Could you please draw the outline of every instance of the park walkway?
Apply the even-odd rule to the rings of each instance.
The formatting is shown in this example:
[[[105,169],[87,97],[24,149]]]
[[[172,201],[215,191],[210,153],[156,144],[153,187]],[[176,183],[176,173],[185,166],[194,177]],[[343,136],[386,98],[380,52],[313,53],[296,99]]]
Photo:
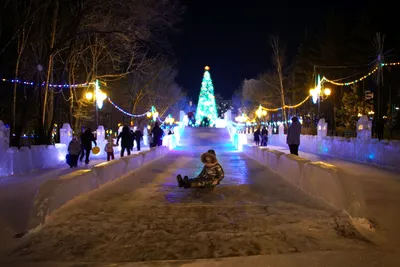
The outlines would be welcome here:
[[[343,261],[347,262],[347,266],[356,266],[378,252],[380,260],[384,258],[372,243],[357,232],[345,214],[335,211],[306,195],[281,179],[278,175],[233,149],[230,143],[226,129],[186,128],[181,141],[182,145],[162,158],[140,169],[124,179],[120,179],[88,194],[75,199],[54,214],[53,218],[40,229],[23,238],[17,248],[6,257],[20,264],[14,266],[73,266],[79,263],[89,266],[108,266],[119,263],[123,266],[251,266],[252,256],[257,256],[260,261],[253,261],[253,266],[267,266],[275,262],[277,266],[295,266],[289,263],[303,262],[301,266],[321,266],[314,264],[335,259],[336,265],[325,266],[344,266]],[[175,178],[178,173],[194,175],[201,170],[200,154],[211,148],[215,149],[218,158],[225,170],[226,177],[220,186],[213,189],[182,189],[177,187]],[[217,258],[227,259],[211,263],[207,261]],[[295,255],[308,255],[301,259]],[[229,257],[242,257],[237,261]],[[366,261],[371,265],[377,262]],[[280,257],[283,253],[289,257]]]

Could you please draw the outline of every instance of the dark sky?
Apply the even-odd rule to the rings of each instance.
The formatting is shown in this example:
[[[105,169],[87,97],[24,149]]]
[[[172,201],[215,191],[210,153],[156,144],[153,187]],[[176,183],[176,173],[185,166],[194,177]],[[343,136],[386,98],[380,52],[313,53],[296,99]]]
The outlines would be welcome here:
[[[274,1],[262,0],[258,1],[252,0],[192,0],[185,1],[187,8],[183,21],[180,26],[181,32],[175,39],[173,43],[178,62],[179,75],[177,82],[187,90],[190,96],[197,98],[205,65],[209,65],[211,69],[211,76],[214,83],[215,93],[219,93],[225,97],[230,99],[232,92],[236,90],[244,79],[256,78],[258,74],[271,67],[270,50],[268,40],[272,34],[279,34],[286,44],[287,52],[294,55],[303,37],[306,28],[315,29],[324,24],[324,16],[333,8],[339,11],[353,9],[360,0],[314,1],[296,1],[282,0]]]

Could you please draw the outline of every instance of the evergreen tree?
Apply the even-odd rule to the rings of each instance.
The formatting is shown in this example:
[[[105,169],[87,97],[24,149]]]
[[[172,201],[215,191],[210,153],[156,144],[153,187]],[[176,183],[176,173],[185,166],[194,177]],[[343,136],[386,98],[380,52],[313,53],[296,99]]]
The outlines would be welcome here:
[[[202,82],[196,114],[196,124],[197,126],[201,125],[203,121],[207,121],[207,126],[211,126],[215,124],[218,117],[216,103],[214,93],[214,89],[208,66],[206,66]]]

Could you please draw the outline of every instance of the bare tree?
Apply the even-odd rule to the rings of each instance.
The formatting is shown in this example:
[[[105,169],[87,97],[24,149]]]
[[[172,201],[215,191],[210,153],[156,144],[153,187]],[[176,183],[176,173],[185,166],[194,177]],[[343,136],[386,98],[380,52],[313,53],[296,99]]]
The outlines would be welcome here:
[[[284,57],[284,53],[280,43],[279,37],[276,36],[271,38],[271,46],[273,51],[273,55],[275,63],[276,70],[278,78],[278,83],[279,87],[277,88],[280,96],[282,109],[282,115],[285,123],[287,120],[285,105],[286,106],[285,98],[284,77],[283,71]]]
[[[173,27],[178,20],[181,10],[177,0],[77,0],[71,1],[49,0],[19,0],[11,1],[7,0],[1,3],[3,8],[16,7],[15,32],[9,34],[10,40],[2,42],[0,54],[16,43],[17,57],[14,75],[16,79],[32,79],[36,81],[35,89],[37,100],[37,107],[38,135],[43,136],[42,143],[49,143],[55,119],[60,115],[53,112],[56,104],[68,103],[69,109],[69,120],[76,130],[82,122],[90,120],[90,113],[91,105],[83,96],[94,87],[77,88],[72,86],[65,90],[62,86],[58,88],[50,87],[51,83],[59,84],[92,83],[97,79],[110,83],[123,78],[133,73],[140,73],[158,59],[163,46],[167,47],[168,41],[166,35]],[[17,99],[17,85],[15,83],[13,105],[13,128],[15,128]],[[148,96],[146,99],[140,96],[138,100],[148,102]],[[145,80],[151,85],[151,80],[149,75]],[[118,88],[120,92],[124,93],[126,87]],[[0,15],[3,23],[4,8]],[[157,53],[151,52],[152,56],[148,56],[154,47]],[[143,90],[148,90],[145,85]],[[136,102],[136,106],[142,105]],[[4,32],[0,31],[2,37]]]
[[[35,19],[35,13],[33,10],[33,4],[31,0],[27,0],[26,2],[21,1],[22,3],[15,1],[15,12],[16,24],[18,28],[15,35],[13,35],[17,37],[17,56],[15,64],[15,75],[14,79],[18,81],[20,74],[20,65],[22,57],[29,40],[33,23]],[[10,131],[11,136],[15,132],[15,139],[10,137],[10,140],[16,140],[14,145],[19,146],[20,135],[23,129],[20,126],[18,130],[16,128],[16,123],[17,119],[16,115],[17,105],[17,90],[18,84],[14,82],[13,95],[12,118],[12,131]]]

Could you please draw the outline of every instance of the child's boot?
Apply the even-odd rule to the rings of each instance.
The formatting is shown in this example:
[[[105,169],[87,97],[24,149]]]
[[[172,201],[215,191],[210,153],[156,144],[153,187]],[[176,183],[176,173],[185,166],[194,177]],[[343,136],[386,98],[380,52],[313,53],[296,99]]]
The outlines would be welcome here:
[[[179,175],[181,174],[177,175],[177,180],[179,187],[180,188],[184,187],[184,182],[181,175]]]
[[[185,189],[190,188],[190,184],[188,176],[184,176],[183,182],[184,186]]]

